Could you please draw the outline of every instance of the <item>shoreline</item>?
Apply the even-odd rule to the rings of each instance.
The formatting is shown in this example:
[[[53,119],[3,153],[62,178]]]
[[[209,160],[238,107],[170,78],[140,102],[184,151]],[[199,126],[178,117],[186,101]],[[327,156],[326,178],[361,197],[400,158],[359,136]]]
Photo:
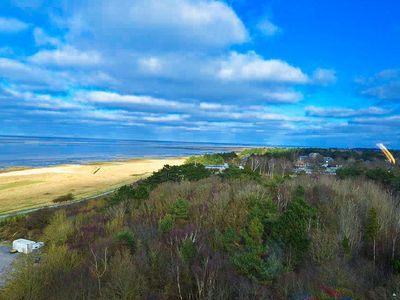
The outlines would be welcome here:
[[[187,156],[183,157],[161,158],[138,158],[126,160],[118,160],[102,162],[93,162],[85,164],[66,164],[54,166],[31,168],[12,168],[5,172],[0,172],[0,215],[10,214],[37,208],[45,207],[56,204],[52,201],[61,196],[71,193],[74,197],[73,202],[80,201],[86,198],[91,197],[114,190],[123,185],[133,183],[143,178],[160,169],[166,164],[173,165],[178,165],[183,164]]]
[[[109,164],[121,162],[122,163],[138,161],[152,160],[173,159],[186,159],[190,156],[186,155],[178,156],[180,155],[174,155],[172,156],[146,156],[138,157],[120,158],[100,160],[87,161],[81,160],[83,161],[76,161],[68,163],[50,164],[46,164],[34,166],[25,165],[20,165],[5,167],[0,167],[0,174],[31,169],[51,168],[55,167],[78,166],[87,166],[111,163]]]

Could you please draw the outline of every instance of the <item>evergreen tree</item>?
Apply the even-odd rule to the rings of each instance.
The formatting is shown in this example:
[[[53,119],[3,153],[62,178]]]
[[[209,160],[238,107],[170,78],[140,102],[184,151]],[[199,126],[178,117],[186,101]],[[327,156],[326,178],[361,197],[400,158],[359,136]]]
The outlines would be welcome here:
[[[365,227],[365,236],[367,241],[373,243],[373,254],[374,264],[376,260],[376,240],[378,236],[379,228],[379,223],[377,214],[377,210],[375,208],[371,208],[368,212],[368,216],[367,221]]]

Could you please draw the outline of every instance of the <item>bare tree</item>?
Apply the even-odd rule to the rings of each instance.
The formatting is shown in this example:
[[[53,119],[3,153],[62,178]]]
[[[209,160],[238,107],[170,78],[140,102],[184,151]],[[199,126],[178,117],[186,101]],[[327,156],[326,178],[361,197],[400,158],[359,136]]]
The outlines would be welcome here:
[[[91,252],[93,257],[93,261],[91,269],[92,274],[96,277],[98,285],[99,295],[101,295],[101,278],[103,277],[107,270],[107,264],[108,260],[107,253],[107,246],[104,250],[104,258],[100,257],[97,256],[91,247],[90,246],[90,250]]]

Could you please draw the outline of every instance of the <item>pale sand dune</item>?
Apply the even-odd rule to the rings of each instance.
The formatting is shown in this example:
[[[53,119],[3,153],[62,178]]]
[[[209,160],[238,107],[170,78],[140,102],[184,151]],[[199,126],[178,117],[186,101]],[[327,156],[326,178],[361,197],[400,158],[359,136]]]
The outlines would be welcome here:
[[[30,169],[0,173],[0,213],[12,212],[51,204],[53,199],[59,196],[71,193],[78,199],[98,194],[135,181],[160,169],[166,164],[173,165],[178,165],[184,163],[184,158],[169,158],[167,159],[147,159],[133,160],[121,162],[107,162],[88,165],[67,165],[52,167]]]
[[[13,171],[4,173],[0,173],[0,177],[8,177],[19,176],[34,175],[48,173],[72,173],[76,172],[72,169],[73,168],[69,166],[67,167],[54,167],[42,168],[30,169],[18,171]]]

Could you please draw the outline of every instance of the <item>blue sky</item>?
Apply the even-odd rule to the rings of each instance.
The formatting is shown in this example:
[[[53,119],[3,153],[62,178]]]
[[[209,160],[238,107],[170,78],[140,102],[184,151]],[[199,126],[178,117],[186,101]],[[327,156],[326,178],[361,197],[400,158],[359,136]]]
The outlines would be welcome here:
[[[90,0],[82,1],[52,0],[2,0],[0,4],[0,135],[56,136],[226,142],[312,146],[373,147],[379,142],[400,148],[400,2],[396,0],[331,1],[293,0],[251,1],[240,0],[220,1],[198,0]]]

